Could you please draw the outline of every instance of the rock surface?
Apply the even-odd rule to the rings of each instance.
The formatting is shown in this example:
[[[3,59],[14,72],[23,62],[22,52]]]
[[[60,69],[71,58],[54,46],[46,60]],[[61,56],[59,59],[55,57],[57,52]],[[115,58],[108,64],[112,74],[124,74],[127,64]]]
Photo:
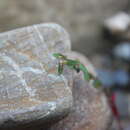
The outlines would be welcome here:
[[[116,34],[123,33],[127,30],[128,30],[130,23],[130,17],[127,13],[123,12],[121,12],[109,18],[104,21],[104,25],[111,33]]]
[[[0,34],[0,128],[12,126],[20,124],[24,124],[37,121],[38,120],[42,120],[43,125],[47,121],[53,118],[57,119],[58,118],[63,116],[68,113],[72,105],[72,94],[69,85],[72,84],[71,71],[67,72],[67,70],[63,73],[69,73],[69,79],[67,79],[67,74],[66,77],[62,75],[63,76],[57,76],[57,60],[51,55],[55,52],[65,53],[70,51],[70,43],[69,38],[67,32],[63,28],[58,25],[54,24],[42,24],[40,25],[36,25],[15,30],[3,33]]]
[[[52,126],[51,130],[105,130],[109,128],[110,127],[111,119],[111,113],[109,107],[107,103],[107,100],[103,92],[99,91],[85,81],[84,80],[81,72],[78,76],[76,72],[74,79],[74,85],[72,89],[73,96],[74,100],[74,104],[71,112],[67,117],[53,126]],[[74,59],[76,58],[80,60],[81,62],[85,64],[88,69],[89,67],[89,71],[95,74],[94,71],[93,66],[92,68],[91,64],[85,57],[78,53],[73,52],[68,55],[71,55]]]
[[[106,19],[104,22],[104,28],[109,35],[111,35],[108,37],[110,37],[117,40],[121,41],[122,40],[126,40],[124,41],[130,40],[130,28],[129,30],[130,24],[130,15],[128,13],[124,12],[120,12],[116,14],[117,15],[111,16],[112,17]]]

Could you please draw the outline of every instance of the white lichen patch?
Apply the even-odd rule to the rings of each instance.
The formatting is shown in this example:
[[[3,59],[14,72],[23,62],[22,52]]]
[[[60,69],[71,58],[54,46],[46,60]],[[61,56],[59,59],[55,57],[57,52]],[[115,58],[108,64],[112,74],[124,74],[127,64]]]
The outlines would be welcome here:
[[[50,109],[50,111],[54,111],[56,108],[56,102],[49,102],[47,103]]]

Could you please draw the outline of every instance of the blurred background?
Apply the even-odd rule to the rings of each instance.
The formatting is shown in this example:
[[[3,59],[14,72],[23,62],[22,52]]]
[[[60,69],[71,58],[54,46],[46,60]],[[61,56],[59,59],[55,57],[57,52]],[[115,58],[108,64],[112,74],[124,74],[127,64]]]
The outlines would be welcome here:
[[[102,29],[101,27],[105,19],[110,17],[120,11],[124,11],[129,12],[130,0],[77,0],[0,0],[0,32],[1,32],[9,30],[28,25],[41,23],[44,22],[55,22],[62,25],[64,27],[65,27],[71,36],[72,43],[73,45],[73,49],[77,50],[84,53],[84,54],[89,55],[93,54],[95,52],[105,51],[109,46],[109,42],[105,40],[102,36]]]
[[[130,130],[130,76],[130,0],[0,0],[0,32],[6,31],[29,25],[42,23],[45,22],[53,22],[61,25],[69,32],[72,44],[72,49],[82,53],[88,57],[95,67],[101,81],[102,81],[104,88],[109,89],[109,96],[111,106],[115,120],[113,123],[113,130],[123,129],[126,130]]]

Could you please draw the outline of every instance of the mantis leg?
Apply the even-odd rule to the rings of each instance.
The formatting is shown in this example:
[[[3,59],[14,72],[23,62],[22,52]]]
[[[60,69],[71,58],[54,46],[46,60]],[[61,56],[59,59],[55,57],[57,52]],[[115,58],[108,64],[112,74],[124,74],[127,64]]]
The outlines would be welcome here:
[[[64,66],[62,62],[59,62],[58,69],[58,73],[60,76],[63,72],[63,66]]]

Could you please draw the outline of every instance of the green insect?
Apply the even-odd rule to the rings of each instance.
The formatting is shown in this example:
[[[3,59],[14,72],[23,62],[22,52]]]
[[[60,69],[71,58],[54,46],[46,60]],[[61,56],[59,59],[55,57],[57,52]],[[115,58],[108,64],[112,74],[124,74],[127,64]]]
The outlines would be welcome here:
[[[88,81],[90,81],[91,80],[94,86],[97,87],[101,86],[101,82],[97,79],[90,73],[88,71],[86,67],[81,63],[77,60],[68,59],[68,58],[60,53],[54,53],[53,56],[58,59],[59,59],[58,72],[59,76],[60,75],[63,73],[64,65],[67,65],[69,68],[74,69],[78,74],[81,70],[82,71],[84,75],[84,79]]]

